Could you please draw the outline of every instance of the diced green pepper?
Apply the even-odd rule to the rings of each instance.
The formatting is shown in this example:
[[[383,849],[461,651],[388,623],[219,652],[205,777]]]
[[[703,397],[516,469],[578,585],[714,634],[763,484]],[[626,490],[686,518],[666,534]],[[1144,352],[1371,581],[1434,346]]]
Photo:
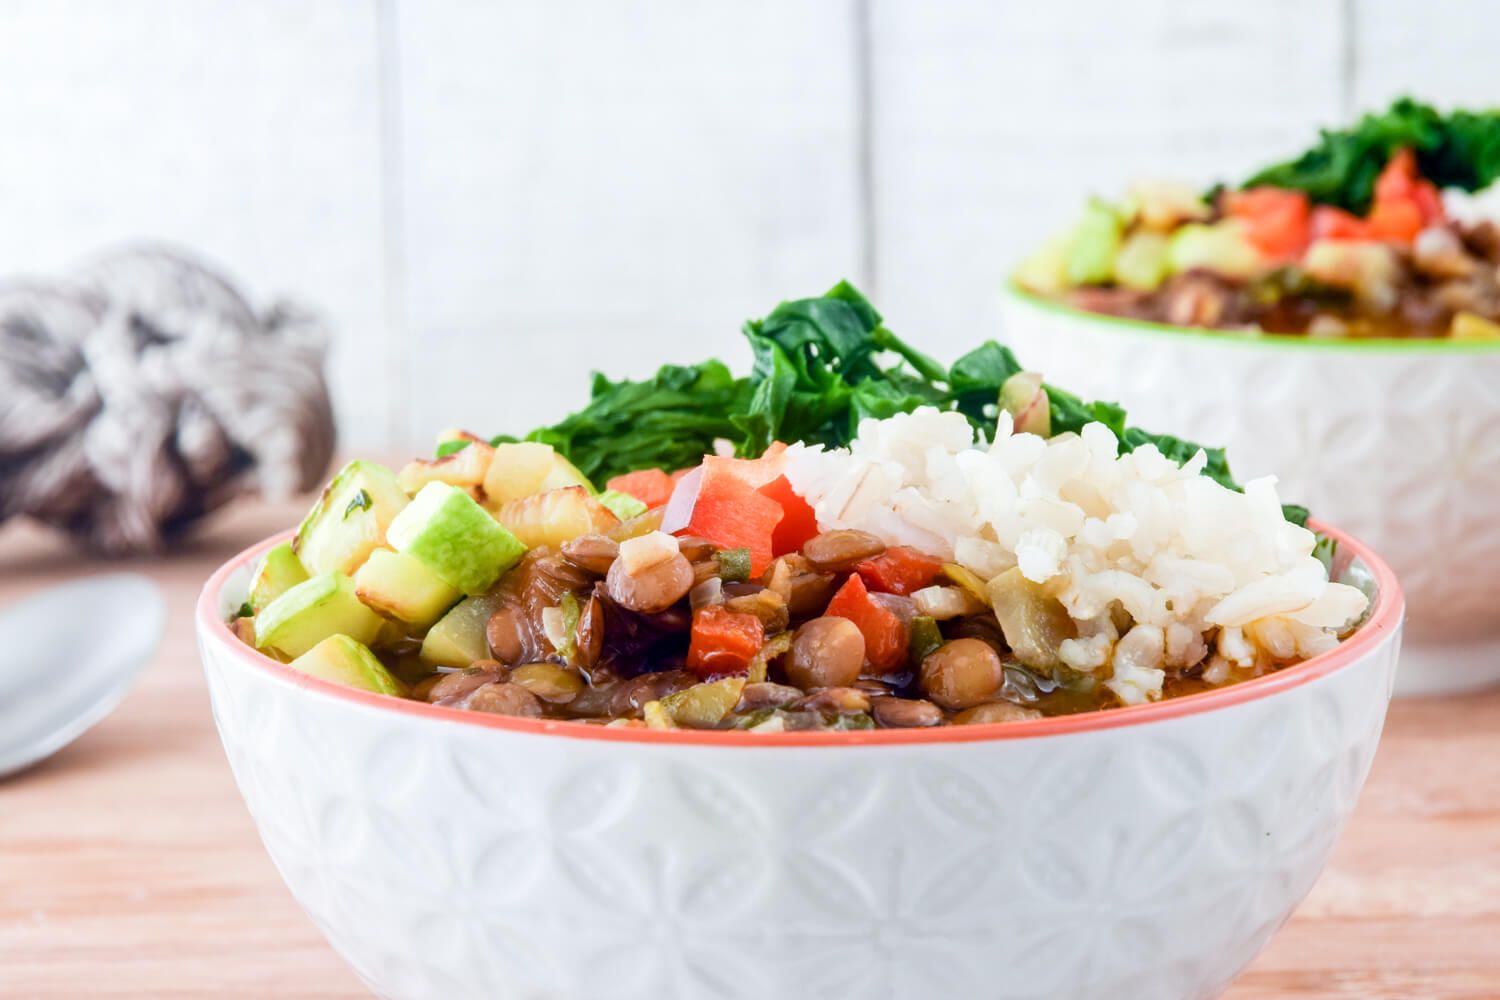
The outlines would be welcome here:
[[[912,618],[909,644],[910,658],[913,664],[920,665],[926,657],[943,645],[945,641],[934,618],[927,616],[919,615]]]
[[[749,579],[751,566],[750,551],[746,548],[723,549],[718,554],[719,566],[719,577],[725,582],[743,582]]]

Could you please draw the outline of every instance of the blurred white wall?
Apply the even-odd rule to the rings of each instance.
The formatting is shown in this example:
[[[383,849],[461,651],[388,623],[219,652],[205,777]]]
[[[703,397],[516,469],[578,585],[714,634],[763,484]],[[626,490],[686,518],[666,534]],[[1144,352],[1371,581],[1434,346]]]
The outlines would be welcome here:
[[[141,236],[185,243],[226,264],[258,299],[289,291],[323,305],[338,331],[331,366],[347,446],[415,448],[443,425],[521,432],[582,402],[589,368],[643,375],[663,360],[693,361],[715,352],[740,365],[739,321],[847,276],[864,286],[895,328],[947,358],[995,332],[994,288],[1009,264],[1073,212],[1087,191],[1115,192],[1138,173],[1230,178],[1307,144],[1317,124],[1334,124],[1405,91],[1446,104],[1500,105],[1500,76],[1492,68],[1500,5],[1489,0],[808,0],[473,0],[0,0],[0,274],[56,271],[103,245]]]

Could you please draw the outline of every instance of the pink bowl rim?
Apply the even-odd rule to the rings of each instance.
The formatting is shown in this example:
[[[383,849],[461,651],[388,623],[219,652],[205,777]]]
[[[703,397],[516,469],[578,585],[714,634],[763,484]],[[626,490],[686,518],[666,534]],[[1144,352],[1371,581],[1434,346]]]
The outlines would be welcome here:
[[[1376,604],[1364,625],[1336,648],[1297,665],[1221,689],[1141,705],[1024,721],[915,729],[883,729],[837,732],[758,733],[739,731],[614,728],[571,721],[516,718],[442,707],[358,690],[308,676],[262,654],[241,642],[218,615],[219,597],[231,574],[292,536],[292,531],[283,532],[249,547],[223,564],[207,581],[196,605],[196,625],[201,638],[237,665],[310,693],[421,719],[534,735],[645,744],[767,748],[824,746],[927,745],[1035,738],[1101,731],[1191,716],[1257,701],[1311,683],[1357,663],[1398,630],[1404,614],[1404,598],[1398,579],[1387,563],[1357,538],[1312,520],[1308,526],[1334,537],[1341,549],[1361,561],[1376,580]]]

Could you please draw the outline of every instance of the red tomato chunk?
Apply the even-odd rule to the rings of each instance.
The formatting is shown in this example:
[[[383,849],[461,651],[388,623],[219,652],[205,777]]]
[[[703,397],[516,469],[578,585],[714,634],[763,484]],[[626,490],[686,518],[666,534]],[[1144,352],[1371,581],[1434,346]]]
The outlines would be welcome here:
[[[702,676],[743,673],[764,644],[764,626],[756,615],[731,612],[721,605],[709,605],[694,613],[687,664],[689,669]]]
[[[830,602],[825,615],[846,618],[854,623],[864,637],[868,662],[879,672],[888,672],[900,669],[906,663],[908,650],[908,628],[895,612],[873,600],[861,576],[856,573],[851,575]]]
[[[869,590],[906,596],[916,591],[932,585],[942,570],[942,561],[906,546],[896,546],[887,549],[882,555],[860,563],[855,569]]]

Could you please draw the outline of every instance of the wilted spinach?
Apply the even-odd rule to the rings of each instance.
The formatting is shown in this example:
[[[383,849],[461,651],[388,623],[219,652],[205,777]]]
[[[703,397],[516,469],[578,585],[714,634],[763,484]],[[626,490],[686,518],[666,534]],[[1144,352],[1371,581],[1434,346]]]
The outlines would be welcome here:
[[[728,441],[740,456],[755,457],[776,441],[845,446],[855,437],[861,419],[887,417],[926,405],[961,412],[982,437],[994,434],[1000,385],[1023,368],[1008,348],[989,340],[946,368],[892,333],[872,305],[845,281],[820,297],[784,302],[763,319],[747,322],[743,329],[755,361],[749,378],[736,378],[716,359],[691,367],[665,366],[650,380],[616,382],[596,373],[589,404],[557,424],[532,431],[526,438],[554,445],[595,481],[642,468],[676,469],[697,464],[720,441]],[[1150,443],[1179,464],[1193,457],[1201,445],[1127,426],[1125,410],[1113,402],[1089,402],[1048,384],[1052,432],[1078,431],[1089,422],[1101,422],[1115,434],[1125,452]],[[1223,449],[1203,448],[1208,459],[1204,474],[1236,490]],[[1301,524],[1307,511],[1288,506],[1288,518]]]
[[[1243,184],[1247,187],[1266,185],[1305,191],[1312,201],[1334,205],[1363,216],[1371,205],[1376,178],[1395,152],[1405,147],[1414,150],[1421,175],[1438,186],[1478,191],[1500,178],[1500,111],[1457,111],[1445,116],[1430,106],[1409,98],[1398,99],[1385,112],[1365,114],[1351,129],[1321,131],[1319,142],[1297,158],[1262,169]]]

